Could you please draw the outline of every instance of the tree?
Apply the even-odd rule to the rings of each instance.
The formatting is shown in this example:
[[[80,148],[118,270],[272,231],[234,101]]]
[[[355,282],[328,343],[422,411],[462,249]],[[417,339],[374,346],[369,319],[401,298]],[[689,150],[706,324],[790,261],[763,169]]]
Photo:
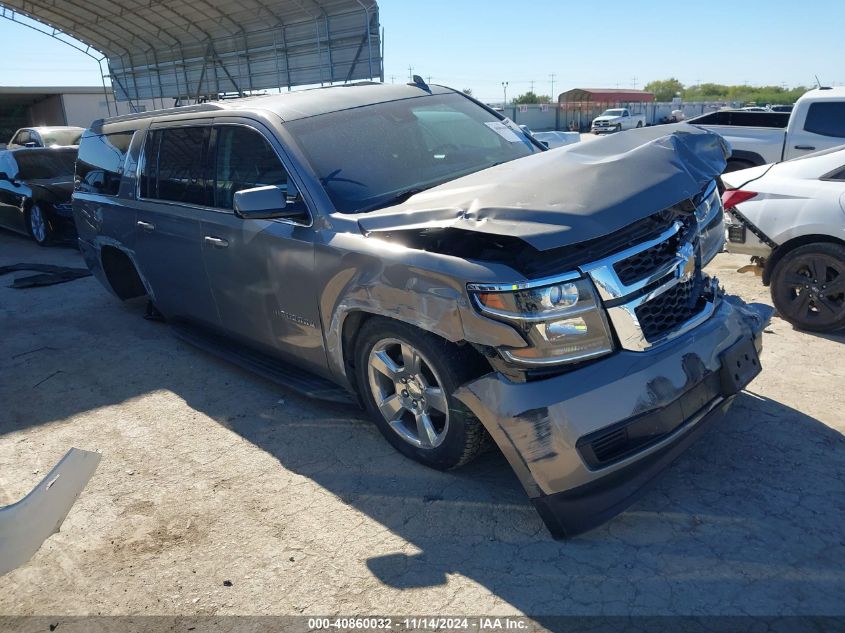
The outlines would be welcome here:
[[[676,96],[683,93],[684,87],[680,81],[673,77],[668,79],[652,81],[645,85],[645,91],[655,93],[655,100],[659,102],[669,102]]]
[[[764,86],[730,85],[711,83],[703,83],[686,87],[676,78],[652,81],[645,85],[646,90],[655,94],[656,102],[667,102],[679,94],[686,102],[700,102],[704,101],[732,103],[755,103],[759,105],[774,104],[792,104],[808,90],[803,86],[788,88],[781,86]]]
[[[462,91],[465,95],[470,96],[472,96],[473,92],[471,88],[467,88]]]
[[[546,95],[536,95],[533,91],[529,91],[513,99],[513,104],[533,104],[550,103],[550,97]]]

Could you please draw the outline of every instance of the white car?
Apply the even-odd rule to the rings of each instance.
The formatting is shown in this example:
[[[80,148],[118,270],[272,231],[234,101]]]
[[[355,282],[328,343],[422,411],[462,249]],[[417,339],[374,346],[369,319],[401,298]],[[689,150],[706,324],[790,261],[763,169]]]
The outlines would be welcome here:
[[[646,125],[645,116],[641,114],[632,114],[628,108],[616,108],[606,110],[592,121],[591,130],[594,134],[623,131],[628,129],[644,127]]]
[[[580,134],[577,132],[549,131],[545,132],[533,132],[534,138],[543,143],[550,149],[552,149],[580,142]]]
[[[722,180],[726,188],[723,194],[727,235],[727,251],[734,253],[748,254],[762,270],[763,283],[770,286],[773,303],[782,317],[797,327],[808,331],[827,332],[845,327],[845,145],[840,147],[782,163],[762,166],[724,174]]]

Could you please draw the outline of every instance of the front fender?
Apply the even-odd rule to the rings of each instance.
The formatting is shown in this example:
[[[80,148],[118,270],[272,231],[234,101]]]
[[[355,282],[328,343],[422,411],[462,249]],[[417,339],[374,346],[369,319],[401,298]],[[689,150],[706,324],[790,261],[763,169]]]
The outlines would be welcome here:
[[[397,249],[393,252],[385,252],[385,243],[363,237],[343,235],[334,239],[331,248],[317,248],[317,266],[320,294],[320,312],[329,369],[337,378],[348,383],[343,345],[344,324],[351,314],[358,312],[390,318],[435,334],[451,342],[467,341],[483,345],[521,347],[527,344],[511,326],[480,317],[470,305],[465,287],[467,279],[474,277],[472,272],[461,268],[472,268],[477,265],[459,259],[412,249]],[[354,250],[343,249],[347,239]]]

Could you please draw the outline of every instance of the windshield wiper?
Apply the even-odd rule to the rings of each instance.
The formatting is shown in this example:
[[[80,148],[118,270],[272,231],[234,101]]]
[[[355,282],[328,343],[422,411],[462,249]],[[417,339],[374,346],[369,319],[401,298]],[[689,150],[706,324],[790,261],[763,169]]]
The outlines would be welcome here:
[[[361,212],[365,212],[375,210],[375,209],[387,207],[402,203],[411,197],[426,190],[428,188],[421,188],[417,187],[404,190],[384,200],[379,201],[378,203],[362,209]]]

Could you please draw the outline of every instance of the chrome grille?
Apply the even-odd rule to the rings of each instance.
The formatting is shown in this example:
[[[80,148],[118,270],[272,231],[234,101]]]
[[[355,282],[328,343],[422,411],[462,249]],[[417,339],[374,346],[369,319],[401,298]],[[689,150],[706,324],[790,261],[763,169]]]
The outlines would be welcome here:
[[[662,270],[673,262],[684,241],[694,241],[694,224],[688,216],[681,220],[682,225],[679,230],[667,239],[614,264],[614,270],[623,284],[629,285],[649,276],[655,271]]]
[[[643,351],[664,343],[693,328],[708,318],[716,307],[718,282],[706,276],[702,270],[696,214],[690,211],[678,215],[669,228],[649,239],[581,269],[593,279],[603,301],[622,347],[634,351]]]
[[[658,341],[666,332],[671,331],[689,320],[703,310],[705,301],[701,294],[700,277],[679,283],[650,301],[644,303],[635,309],[635,313],[645,339],[650,342]]]

